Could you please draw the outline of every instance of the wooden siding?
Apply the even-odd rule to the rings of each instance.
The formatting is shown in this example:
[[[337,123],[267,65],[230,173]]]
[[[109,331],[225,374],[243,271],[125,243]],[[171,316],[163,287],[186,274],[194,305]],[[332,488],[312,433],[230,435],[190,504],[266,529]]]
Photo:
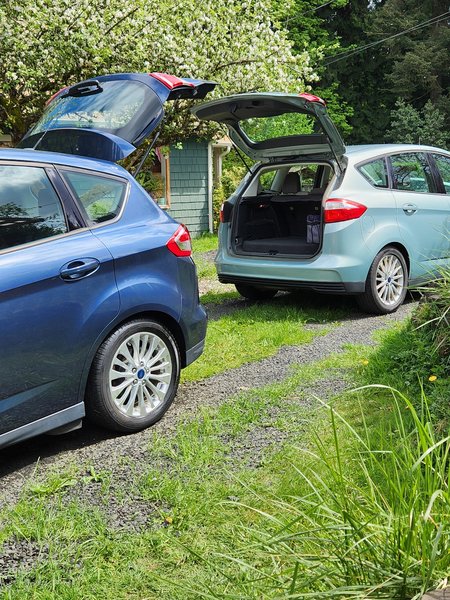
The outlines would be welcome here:
[[[203,141],[188,140],[183,142],[182,149],[170,147],[170,173],[171,205],[168,212],[174,219],[185,224],[189,229],[193,237],[209,230],[208,199],[208,141]]]

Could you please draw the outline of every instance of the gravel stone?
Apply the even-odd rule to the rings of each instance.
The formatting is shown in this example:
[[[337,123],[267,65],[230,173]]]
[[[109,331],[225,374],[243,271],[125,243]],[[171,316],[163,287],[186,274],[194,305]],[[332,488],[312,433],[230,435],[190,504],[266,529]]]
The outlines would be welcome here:
[[[25,571],[29,571],[41,560],[48,559],[49,551],[47,546],[40,547],[34,541],[18,540],[14,538],[3,543],[3,545],[0,549],[0,591],[3,586],[11,583],[15,580],[18,570]]]

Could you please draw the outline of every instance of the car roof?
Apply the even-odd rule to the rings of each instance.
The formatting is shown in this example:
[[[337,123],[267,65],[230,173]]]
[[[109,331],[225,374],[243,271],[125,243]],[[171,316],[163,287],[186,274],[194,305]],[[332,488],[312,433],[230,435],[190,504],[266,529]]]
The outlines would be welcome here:
[[[90,158],[85,158],[77,155],[73,155],[29,149],[3,148],[0,151],[0,160],[47,163],[53,165],[57,165],[75,167],[98,171],[123,177],[130,178],[130,174],[122,167],[112,162]]]
[[[409,151],[420,152],[428,151],[450,154],[447,150],[435,147],[415,144],[368,144],[366,145],[351,145],[346,147],[346,155],[350,162],[355,163],[385,154],[389,154],[397,152],[405,152]]]

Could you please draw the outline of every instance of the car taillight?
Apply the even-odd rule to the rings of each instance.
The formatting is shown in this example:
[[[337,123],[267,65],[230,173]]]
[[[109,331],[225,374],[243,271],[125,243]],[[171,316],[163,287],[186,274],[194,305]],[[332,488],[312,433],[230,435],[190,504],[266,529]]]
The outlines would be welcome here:
[[[168,241],[166,245],[169,250],[177,257],[186,257],[191,256],[192,252],[192,248],[190,234],[188,230],[184,225],[180,225],[175,232]]]
[[[326,106],[326,101],[321,98],[313,94],[312,94],[304,92],[298,94],[299,96],[300,97],[310,102],[317,102],[323,105],[324,106]]]
[[[227,201],[225,201],[222,205],[220,210],[219,217],[220,223],[226,223],[230,222],[233,209],[233,205],[231,204]]]
[[[367,207],[354,201],[340,198],[330,198],[325,202],[324,219],[325,223],[333,223],[346,221],[359,218],[367,209]]]

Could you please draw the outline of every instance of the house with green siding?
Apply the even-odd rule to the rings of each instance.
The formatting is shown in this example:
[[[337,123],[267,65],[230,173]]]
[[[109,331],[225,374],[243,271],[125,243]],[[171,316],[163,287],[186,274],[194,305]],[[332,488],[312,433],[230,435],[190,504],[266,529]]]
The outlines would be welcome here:
[[[190,139],[185,141],[179,146],[171,146],[165,157],[158,153],[159,171],[162,181],[162,192],[157,199],[158,204],[170,214],[173,218],[187,226],[192,236],[195,237],[205,232],[213,231],[213,205],[212,201],[214,182],[220,169],[220,157],[232,146],[228,140],[213,142],[206,140]]]

